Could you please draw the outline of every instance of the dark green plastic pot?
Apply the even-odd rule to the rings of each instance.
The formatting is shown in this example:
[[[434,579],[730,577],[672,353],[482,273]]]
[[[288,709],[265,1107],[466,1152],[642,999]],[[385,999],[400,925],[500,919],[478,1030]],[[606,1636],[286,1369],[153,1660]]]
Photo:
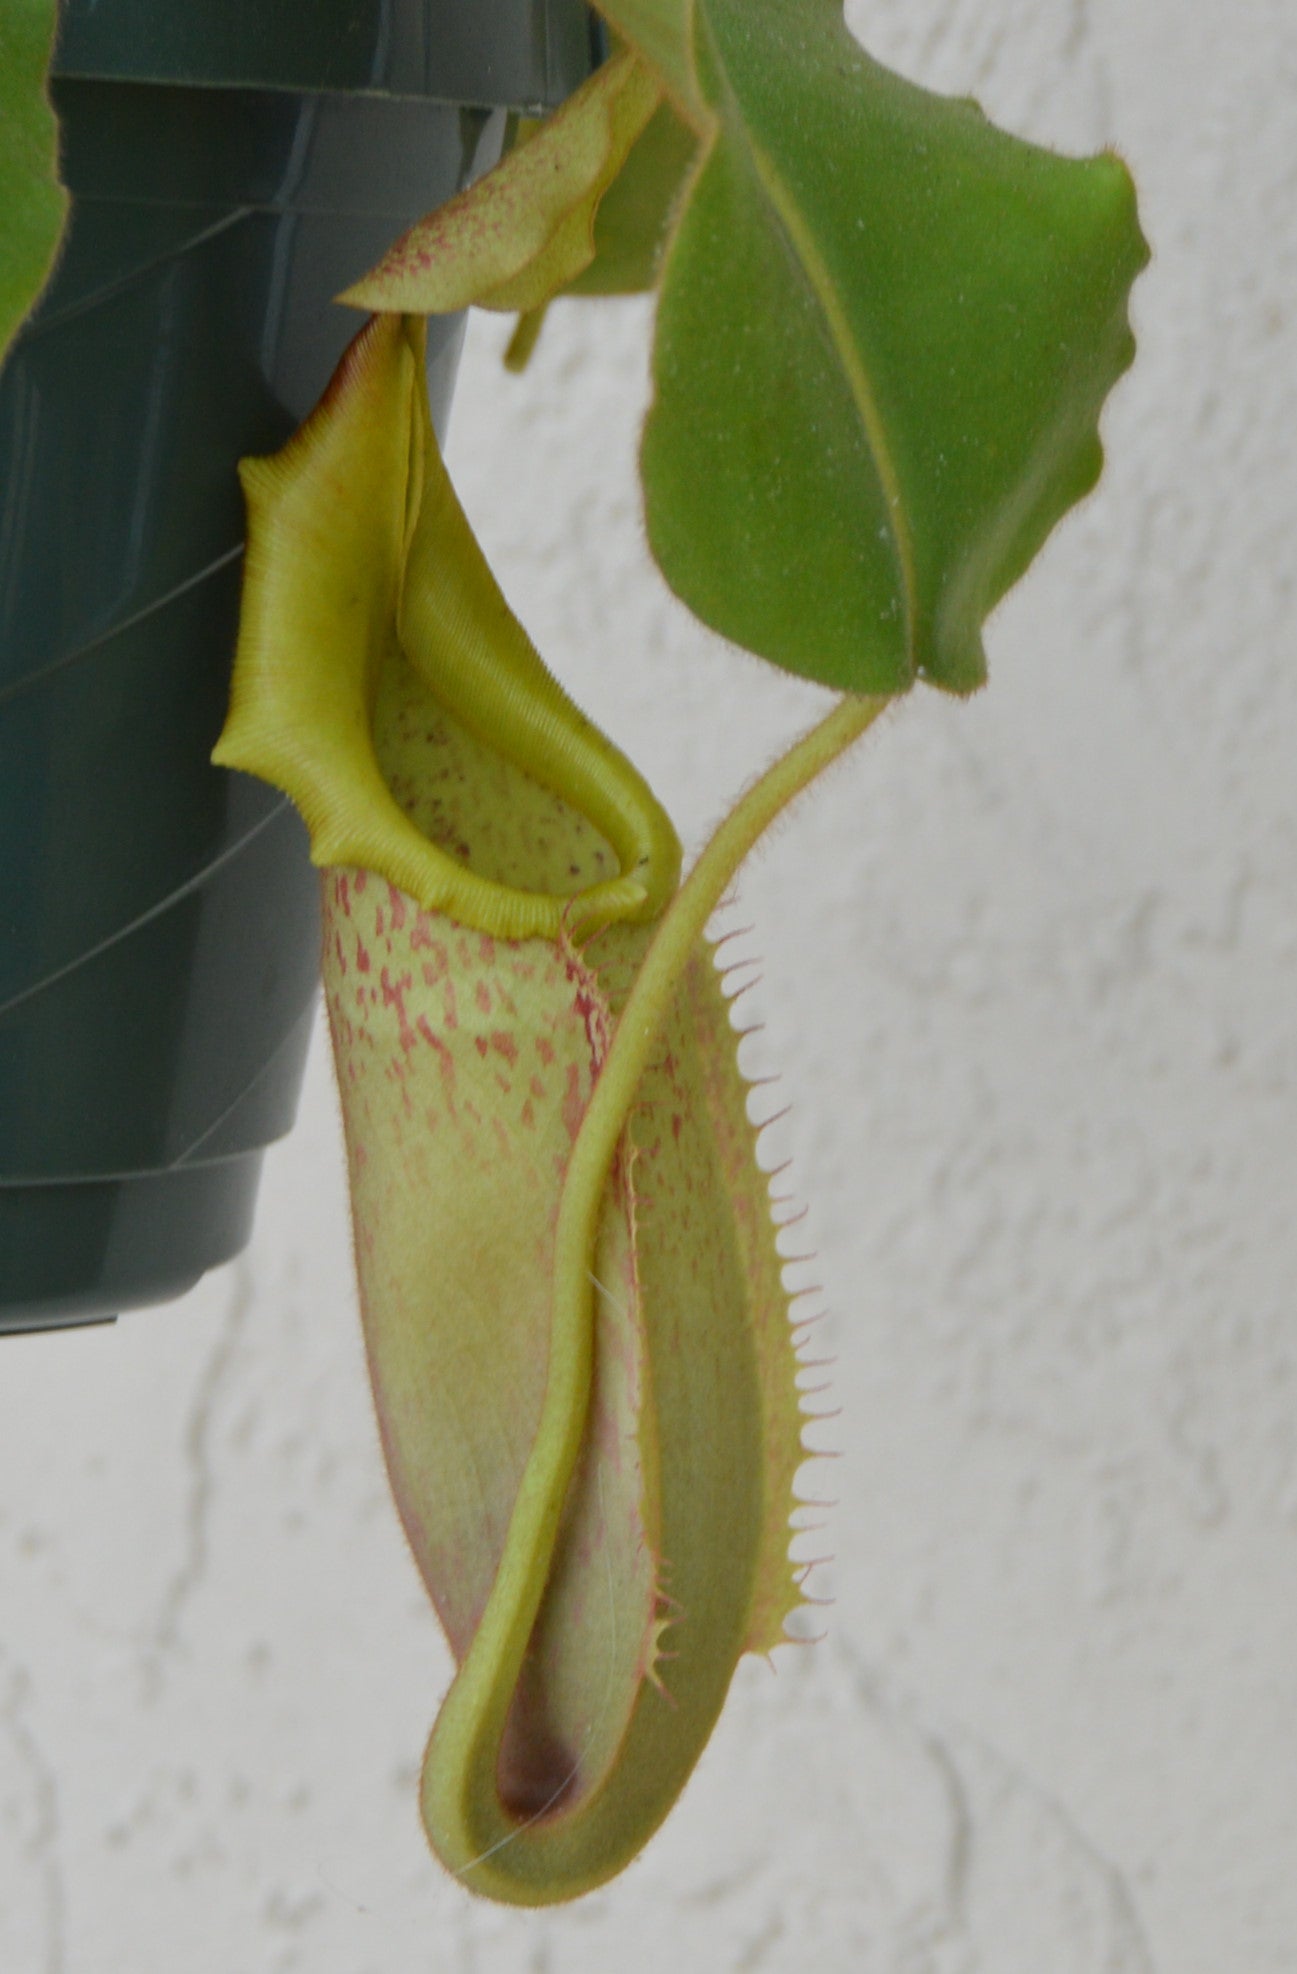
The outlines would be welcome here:
[[[495,159],[507,106],[534,108],[560,100],[589,72],[590,25],[578,0],[66,0],[53,87],[73,212],[54,281],[0,371],[0,1191],[0,1331],[91,1321],[179,1294],[247,1241],[264,1147],[293,1123],[312,1018],[318,957],[317,883],[295,813],[262,784],[212,768],[208,757],[222,721],[237,617],[242,521],[236,459],[278,448],[315,402],[360,318],[330,302],[405,226]],[[458,324],[433,324],[429,371],[435,410],[445,418],[458,346]]]

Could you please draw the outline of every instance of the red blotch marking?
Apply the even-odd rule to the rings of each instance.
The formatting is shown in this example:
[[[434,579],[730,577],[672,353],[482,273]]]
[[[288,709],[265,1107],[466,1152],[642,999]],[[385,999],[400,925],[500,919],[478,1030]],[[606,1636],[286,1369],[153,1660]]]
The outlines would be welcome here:
[[[375,918],[375,936],[381,939],[384,935],[384,914],[381,906],[377,908]]]
[[[491,998],[489,988],[484,981],[479,980],[475,985],[474,994],[475,1003],[480,1012],[485,1014],[491,1011]]]
[[[380,975],[383,1005],[396,1011],[399,1028],[399,1039],[402,1050],[407,1052],[415,1046],[415,1035],[408,1018],[405,1002],[405,995],[411,984],[411,975],[402,974],[396,982],[392,981],[388,968],[384,967]]]
[[[351,917],[350,886],[348,878],[344,875],[338,878],[336,887],[337,895],[343,911],[346,916]]]
[[[393,932],[401,932],[405,927],[407,915],[406,902],[402,893],[394,886],[389,883],[389,905]]]
[[[493,1031],[490,1038],[491,1047],[502,1056],[512,1069],[516,1064],[518,1055],[517,1045],[512,1035],[502,1031]]]
[[[362,940],[357,938],[357,963],[359,970],[363,973],[368,973],[371,969],[370,955]]]
[[[345,979],[348,969],[340,936],[340,932],[335,931],[335,952],[340,974]]]
[[[367,886],[368,873],[363,870],[357,870],[354,877],[354,887],[357,895],[363,894]]]
[[[562,1106],[563,1121],[571,1140],[575,1143],[584,1115],[584,1105],[581,1094],[579,1069],[576,1064],[569,1064]]]
[[[496,944],[494,938],[487,934],[481,934],[479,940],[479,956],[482,963],[488,966],[494,966],[496,958]]]
[[[543,1101],[545,1094],[545,1087],[541,1078],[533,1073],[529,1083],[529,1089],[532,1097],[539,1101]]]
[[[673,1139],[678,1143],[681,1133],[683,1125],[683,1117],[678,1113],[674,1113],[672,1119],[672,1127]]]
[[[485,1058],[489,1046],[486,1036],[479,1035],[474,1038],[475,1046],[480,1057]]]
[[[532,1102],[529,1097],[524,1103],[520,1115],[520,1121],[525,1129],[534,1129],[534,1111]]]
[[[435,949],[433,939],[431,922],[427,914],[421,910],[417,912],[416,921],[410,935],[410,945],[413,950]],[[444,948],[442,951],[444,965]]]
[[[426,1016],[422,1013],[418,1016],[416,1026],[425,1041],[435,1052],[448,1109],[453,1120],[456,1115],[455,1090],[456,1075],[454,1059],[445,1043],[435,1034]]]
[[[538,1055],[545,1066],[552,1066],[555,1060],[555,1051],[551,1042],[543,1036],[537,1036],[535,1044]]]

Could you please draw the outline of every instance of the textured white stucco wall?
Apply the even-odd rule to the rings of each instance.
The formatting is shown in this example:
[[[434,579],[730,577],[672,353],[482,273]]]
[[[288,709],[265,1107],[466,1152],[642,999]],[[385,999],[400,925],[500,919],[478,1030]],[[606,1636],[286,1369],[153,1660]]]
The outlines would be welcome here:
[[[646,1974],[666,1962],[686,1974],[1290,1974],[1297,1965],[1297,786],[1292,539],[1297,508],[1297,14],[1285,0],[860,0],[853,17],[880,56],[932,85],[976,92],[1010,126],[1065,147],[1117,142],[1134,165],[1156,261],[1137,292],[1141,358],[1107,415],[1108,476],[990,628],[992,687],[968,706],[918,694],[780,830],[742,887],[763,977],[744,1011],[767,1022],[747,1065],[781,1067],[791,1112],[765,1154],[792,1153],[837,1363],[831,1592],[827,1642],[742,1671],[715,1740],[673,1821],[621,1883],[568,1911],[533,1917],[475,1906],[426,1856],[415,1810],[416,1764],[448,1665],[386,1497],[355,1322],[334,1098],[317,1050],[297,1135],[272,1157],[253,1250],[182,1303],[99,1331],[0,1344],[0,1968],[7,1974],[417,1974]],[[498,324],[473,332],[456,413],[451,463],[517,605],[576,694],[639,757],[695,847],[733,792],[819,702],[706,637],[660,589],[641,545],[631,453],[644,391],[646,313],[557,311],[525,383],[498,371]]]

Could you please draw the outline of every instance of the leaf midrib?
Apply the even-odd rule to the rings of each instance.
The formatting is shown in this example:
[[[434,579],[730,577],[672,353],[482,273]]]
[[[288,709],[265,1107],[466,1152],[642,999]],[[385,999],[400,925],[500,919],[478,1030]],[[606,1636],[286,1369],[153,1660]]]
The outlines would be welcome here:
[[[725,101],[716,109],[726,134],[750,160],[752,175],[765,195],[794,264],[801,272],[823,318],[849,388],[883,497],[900,576],[905,616],[905,644],[912,679],[919,675],[916,643],[917,595],[913,542],[906,521],[900,481],[889,448],[883,419],[827,266],[793,196],[770,155],[752,135],[704,7],[693,7],[695,33],[706,32],[710,67]]]

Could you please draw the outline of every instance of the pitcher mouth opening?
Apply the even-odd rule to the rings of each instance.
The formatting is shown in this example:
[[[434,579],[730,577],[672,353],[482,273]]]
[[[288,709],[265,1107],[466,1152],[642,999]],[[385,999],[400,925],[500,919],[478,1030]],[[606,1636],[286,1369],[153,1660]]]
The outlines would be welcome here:
[[[290,795],[308,823],[316,864],[373,870],[424,907],[503,938],[583,936],[610,922],[657,918],[679,883],[680,845],[668,817],[634,766],[576,707],[545,666],[500,594],[454,494],[432,428],[424,376],[425,322],[378,315],[354,339],[318,409],[280,453],[241,466],[250,519],[241,629],[230,716],[212,759],[259,775]],[[555,870],[551,892],[508,882],[488,850],[472,864],[438,826],[429,794],[440,751],[494,755],[497,772],[523,778],[583,820],[607,848],[610,875],[577,888]]]

